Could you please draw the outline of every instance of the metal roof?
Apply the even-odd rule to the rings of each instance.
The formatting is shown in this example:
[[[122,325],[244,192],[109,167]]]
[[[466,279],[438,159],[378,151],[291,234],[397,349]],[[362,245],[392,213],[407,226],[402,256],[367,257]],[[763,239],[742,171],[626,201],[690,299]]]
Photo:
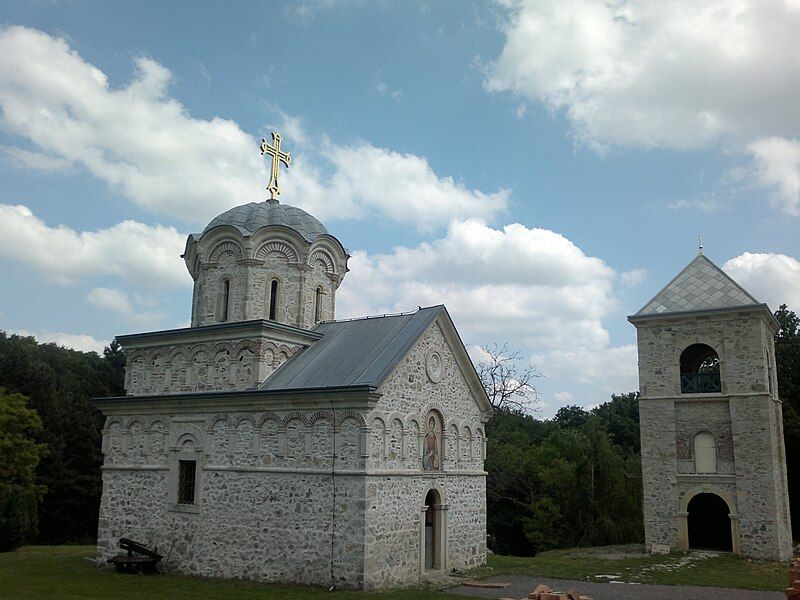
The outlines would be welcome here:
[[[761,304],[704,255],[699,254],[671,281],[638,312],[634,316],[654,315],[679,312],[689,312],[757,305]]]
[[[276,225],[290,228],[297,232],[308,242],[312,242],[321,235],[328,234],[327,230],[321,222],[302,209],[272,201],[253,202],[232,208],[213,219],[204,230],[203,234],[215,227],[222,225],[227,225],[235,227],[246,237],[250,236],[263,227]]]
[[[420,309],[413,313],[322,323],[313,331],[323,334],[322,338],[293,356],[262,384],[260,390],[283,390],[359,386],[367,385],[374,388],[378,387],[431,324],[446,309],[441,305]]]

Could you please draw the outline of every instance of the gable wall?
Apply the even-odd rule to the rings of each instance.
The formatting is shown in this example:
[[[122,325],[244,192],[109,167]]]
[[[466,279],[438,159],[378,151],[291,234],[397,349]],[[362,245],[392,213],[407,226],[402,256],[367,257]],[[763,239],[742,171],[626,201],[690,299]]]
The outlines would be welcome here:
[[[429,489],[436,487],[442,496],[445,509],[440,512],[447,523],[446,570],[471,568],[486,563],[486,514],[484,458],[485,446],[483,416],[472,395],[438,324],[434,323],[420,338],[379,389],[383,395],[367,417],[370,434],[370,455],[367,462],[365,549],[365,587],[385,587],[418,581],[422,571],[422,531],[424,515],[424,500]],[[422,471],[421,456],[425,417],[432,408],[442,413],[444,432],[442,471]],[[432,351],[438,351],[442,359],[441,379],[436,383],[427,373],[427,359]]]

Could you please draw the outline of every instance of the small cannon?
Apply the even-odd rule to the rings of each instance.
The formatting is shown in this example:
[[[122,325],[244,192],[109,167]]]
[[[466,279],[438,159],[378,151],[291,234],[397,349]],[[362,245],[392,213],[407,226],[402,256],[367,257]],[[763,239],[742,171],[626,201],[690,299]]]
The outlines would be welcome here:
[[[158,562],[162,559],[162,556],[155,551],[151,550],[142,544],[127,538],[120,538],[119,545],[121,549],[127,551],[127,554],[120,554],[108,559],[107,562],[113,564],[117,572],[122,573],[154,573]]]

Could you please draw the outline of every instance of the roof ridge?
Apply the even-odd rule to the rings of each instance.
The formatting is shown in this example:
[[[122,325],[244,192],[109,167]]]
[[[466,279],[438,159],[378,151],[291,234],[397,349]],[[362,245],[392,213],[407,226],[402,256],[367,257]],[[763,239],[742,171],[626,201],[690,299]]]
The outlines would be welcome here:
[[[406,316],[415,314],[421,311],[444,306],[443,304],[438,304],[425,307],[419,306],[416,310],[405,311],[394,313],[388,313],[376,315],[367,315],[359,317],[355,317],[344,319],[323,320],[318,323],[321,324],[328,324],[343,323],[384,318],[393,317]]]

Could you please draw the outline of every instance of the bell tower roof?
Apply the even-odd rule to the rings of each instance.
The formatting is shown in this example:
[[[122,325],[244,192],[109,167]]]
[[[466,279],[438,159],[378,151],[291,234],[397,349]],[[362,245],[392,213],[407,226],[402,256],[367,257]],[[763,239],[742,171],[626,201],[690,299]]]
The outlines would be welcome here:
[[[758,301],[717,266],[702,254],[698,254],[683,270],[634,315],[635,317],[673,313],[678,313],[761,305]]]

